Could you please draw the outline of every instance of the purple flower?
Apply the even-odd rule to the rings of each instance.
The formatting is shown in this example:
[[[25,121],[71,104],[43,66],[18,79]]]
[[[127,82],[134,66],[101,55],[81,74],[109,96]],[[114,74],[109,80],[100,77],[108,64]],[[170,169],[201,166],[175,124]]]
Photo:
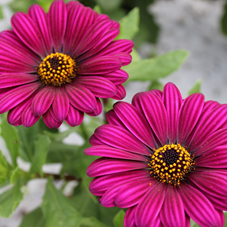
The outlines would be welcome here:
[[[107,15],[99,14],[90,8],[84,6],[76,1],[72,1],[66,4],[61,0],[57,0],[52,3],[48,13],[45,13],[43,9],[38,5],[34,5],[29,8],[28,14],[20,12],[13,16],[11,21],[13,30],[7,30],[0,33],[0,114],[9,111],[8,116],[8,122],[13,125],[17,126],[22,124],[27,127],[31,126],[42,116],[46,125],[51,128],[58,128],[64,120],[71,126],[80,125],[83,119],[84,112],[92,116],[100,115],[102,109],[102,105],[99,98],[111,98],[119,100],[125,97],[125,89],[121,84],[127,80],[128,74],[120,68],[131,63],[131,58],[130,53],[133,46],[133,42],[129,40],[114,40],[119,33],[119,23],[111,20]]]
[[[213,226],[220,227],[224,225],[224,219],[223,210],[227,210],[227,105],[222,105],[214,101],[204,101],[204,96],[198,93],[191,95],[183,100],[179,91],[174,84],[168,83],[164,88],[163,92],[156,90],[135,94],[131,104],[124,102],[119,102],[115,104],[113,109],[106,114],[109,124],[98,127],[90,140],[92,147],[86,149],[85,153],[89,155],[103,156],[92,163],[87,170],[88,176],[95,177],[90,184],[90,192],[99,197],[100,204],[107,207],[117,206],[121,208],[128,208],[124,222],[124,227],[155,227],[159,226],[172,227],[181,227],[190,226],[190,217],[201,226]]]

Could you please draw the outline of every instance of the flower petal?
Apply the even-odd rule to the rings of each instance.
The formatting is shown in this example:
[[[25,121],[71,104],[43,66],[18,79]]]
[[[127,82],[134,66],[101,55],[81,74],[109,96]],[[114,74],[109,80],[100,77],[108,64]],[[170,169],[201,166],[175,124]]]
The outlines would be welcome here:
[[[62,123],[63,122],[57,122],[52,116],[50,112],[51,111],[47,111],[43,116],[43,120],[44,122],[47,126],[48,127],[52,129],[56,129],[60,127]]]
[[[185,213],[183,203],[179,194],[176,188],[170,185],[167,187],[166,194],[162,209],[160,213],[160,217],[163,224],[163,226],[170,227],[174,226],[175,227],[185,227],[188,225],[185,225],[186,223]]]
[[[42,88],[36,95],[33,100],[31,107],[32,111],[35,116],[40,116],[44,114],[50,107],[53,101],[54,97],[54,91],[53,87],[49,86],[45,86],[47,87]]]
[[[124,87],[122,86],[124,85],[118,84],[117,86],[116,84],[117,92],[112,98],[112,99],[119,100],[123,100],[121,99],[125,98],[126,94],[126,91]]]
[[[180,107],[182,103],[182,99],[181,94],[177,87],[172,83],[169,83],[164,87],[163,92],[163,96],[162,98],[166,109],[168,121],[168,135],[170,143],[174,143],[176,142],[177,134],[177,119]]]
[[[113,108],[116,114],[128,130],[140,140],[148,146],[152,148],[156,147],[155,146],[152,132],[143,115],[132,105],[125,102],[119,102],[115,104]]]
[[[111,81],[115,84],[117,85],[120,84],[124,83],[128,78],[129,77],[127,72],[121,69],[119,70],[117,70],[114,72],[103,75],[103,77]]]
[[[140,154],[149,155],[150,153],[147,147],[134,136],[129,132],[125,129],[122,128],[118,126],[110,125],[102,125],[95,130],[95,135],[99,140],[108,145],[117,148],[135,153]]]
[[[90,137],[89,142],[92,146],[99,145],[103,145],[104,143],[98,139],[95,135],[96,134],[94,134]]]
[[[106,118],[109,124],[110,124],[114,125],[119,126],[126,129],[125,126],[121,121],[116,114],[113,109],[111,110],[109,110],[106,114]]]
[[[96,109],[91,112],[87,112],[88,115],[91,116],[97,116],[101,114],[102,112],[102,104],[99,98],[96,98],[96,100],[97,104]]]
[[[38,117],[33,114],[31,109],[31,105],[32,99],[31,101],[24,110],[22,114],[21,121],[23,125],[23,126],[27,127],[31,127],[32,126],[39,120],[40,116],[38,116]]]
[[[62,48],[63,38],[64,38],[67,22],[67,13],[66,6],[63,0],[55,0],[51,5],[48,14],[48,24],[50,29],[50,33],[52,38],[53,45],[55,50],[55,52],[61,52]]]
[[[122,172],[133,170],[143,169],[147,168],[147,164],[143,162],[134,161],[124,160],[120,160],[108,158],[100,158],[91,163],[87,169],[87,175],[91,177],[103,176],[104,175]]]
[[[67,124],[73,127],[76,126],[80,125],[82,122],[84,117],[84,113],[76,109],[71,105],[69,107],[68,114],[65,120]]]
[[[135,219],[134,216],[136,207],[132,207],[128,209],[127,209],[124,219],[124,227],[136,227],[135,223]]]
[[[193,94],[186,98],[183,102],[179,112],[178,120],[177,124],[178,128],[177,127],[178,140],[177,142],[183,145],[184,145],[187,140],[188,137],[195,126],[199,118],[203,108],[204,102],[204,97],[202,94],[196,93],[197,94]]]
[[[14,14],[11,20],[11,22],[13,29],[17,35],[23,42],[23,43],[40,56],[45,57],[45,54],[44,49],[42,45],[42,37],[37,26],[33,20],[26,14],[22,12],[18,12]]]
[[[181,184],[178,191],[180,195],[184,205],[184,208],[187,214],[198,224],[202,226],[216,226],[220,227],[224,225],[224,223],[221,223],[221,219],[220,214],[213,206],[206,196],[204,196],[201,192],[190,185],[188,184]]]

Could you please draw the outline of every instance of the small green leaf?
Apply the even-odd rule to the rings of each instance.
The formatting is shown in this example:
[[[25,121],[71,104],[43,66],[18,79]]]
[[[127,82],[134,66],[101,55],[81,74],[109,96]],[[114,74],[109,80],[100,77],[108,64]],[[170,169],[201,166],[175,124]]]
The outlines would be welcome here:
[[[0,205],[1,203],[0,210],[0,216],[3,217],[8,218],[13,212],[22,200],[23,199],[23,195],[20,189],[21,189],[22,184],[18,181],[14,186],[14,187],[8,190],[1,194],[0,195]]]
[[[153,81],[149,87],[148,90],[157,89],[162,91],[164,86],[164,85],[158,81]]]
[[[4,17],[2,6],[0,6],[0,19],[3,19]]]
[[[197,80],[194,86],[189,90],[188,95],[190,95],[194,93],[200,93],[201,89],[201,80]]]
[[[42,172],[42,167],[46,160],[48,149],[49,151],[50,140],[48,136],[46,135],[38,135],[38,139],[34,142],[35,146],[35,152],[33,157],[31,166],[30,173],[39,173],[41,176]]]
[[[99,14],[103,13],[101,11],[101,9],[99,5],[97,5],[93,8],[94,10],[95,11]]]
[[[12,168],[8,162],[7,161],[5,157],[0,150],[0,184],[2,184],[7,181],[8,181],[9,177],[10,179],[10,173],[11,175]]]
[[[64,226],[71,227],[79,227],[82,221],[82,217],[80,213],[79,213],[71,202],[71,201],[66,198],[60,191],[56,189],[51,180],[49,180],[46,187],[46,192],[43,198],[43,202],[41,206],[46,222],[46,227],[66,227]]]
[[[139,9],[140,8],[136,7],[134,9],[130,11],[127,15],[120,20],[120,33],[117,37],[116,39],[133,39],[133,37],[137,34],[139,30],[138,26],[139,22]]]
[[[146,59],[132,63],[129,65],[122,68],[129,74],[129,78],[128,81],[155,81],[160,78],[163,78],[169,75],[180,67],[186,59],[189,53],[188,51],[183,50],[179,50],[177,51],[173,51],[163,55],[150,59]]]
[[[124,227],[124,222],[125,212],[122,210],[120,210],[116,215],[113,220],[114,226],[115,227]]]
[[[91,218],[83,218],[82,222],[80,226],[81,227],[107,227],[107,226],[99,221],[95,218],[93,217],[89,217]]]
[[[33,211],[25,215],[21,224],[20,227],[45,227],[45,222],[43,214],[40,208],[38,208]]]

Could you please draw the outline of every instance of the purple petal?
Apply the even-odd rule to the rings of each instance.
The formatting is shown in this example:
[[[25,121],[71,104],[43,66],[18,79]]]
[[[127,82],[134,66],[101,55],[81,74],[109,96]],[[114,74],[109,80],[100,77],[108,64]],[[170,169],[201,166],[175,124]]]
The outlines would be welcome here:
[[[94,76],[91,76],[87,77],[80,77],[75,79],[74,82],[75,84],[79,84],[84,87],[91,91],[96,97],[105,98],[110,98],[114,96],[117,92],[116,86],[110,81],[109,80],[102,77]]]
[[[40,56],[45,57],[45,54],[44,49],[42,45],[42,37],[37,26],[33,20],[26,14],[22,12],[18,12],[14,14],[11,20],[11,23],[14,30],[17,35],[23,42],[23,43]]]
[[[24,109],[21,119],[21,123],[22,121],[23,126],[27,127],[31,127],[32,126],[39,120],[40,116],[38,116],[38,117],[33,114],[31,108],[31,103],[29,103],[29,105]]]
[[[122,127],[123,128],[125,128],[125,126],[121,121],[116,114],[113,109],[109,111],[106,113],[106,118],[109,124],[110,124]]]
[[[135,219],[134,216],[136,207],[132,207],[128,209],[127,209],[124,219],[124,227],[136,227],[135,223]]]
[[[10,90],[2,95],[1,94],[0,103],[0,114],[1,114],[13,108],[22,102],[26,99],[31,95],[39,88],[40,84],[39,82],[35,82],[33,83],[24,85]]]
[[[31,107],[32,111],[35,116],[40,116],[44,114],[50,107],[53,101],[54,97],[54,91],[53,87],[49,86],[45,86],[47,87],[42,88],[36,95],[33,100]]]
[[[41,35],[43,47],[45,51],[46,55],[52,54],[51,53],[51,41],[48,27],[47,22],[47,15],[41,6],[35,4],[31,6],[28,11],[28,14],[33,20],[36,24],[39,31]]]
[[[84,117],[84,113],[76,109],[72,106],[70,105],[69,107],[68,114],[65,120],[67,124],[73,127],[76,126],[80,125],[82,122]]]
[[[0,77],[1,78],[0,89],[10,87],[26,84],[33,82],[38,80],[38,77],[35,75],[30,74],[14,73],[8,73],[6,74],[2,74]]]
[[[94,134],[90,137],[89,142],[92,146],[99,145],[103,145],[104,143],[99,140],[95,135],[96,134]]]
[[[129,77],[127,73],[128,72],[124,72],[126,71],[119,69],[121,70],[117,70],[114,72],[103,75],[104,78],[106,78],[111,81],[115,84],[117,85],[120,84],[124,83],[128,78]]]
[[[68,115],[69,107],[69,100],[67,95],[64,89],[60,88],[55,88],[54,93],[54,97],[52,105],[52,112],[54,117],[56,121],[62,122],[66,117]]]
[[[97,106],[97,102],[93,94],[87,89],[78,85],[76,87],[69,84],[66,86],[65,86],[69,99],[71,105],[75,107],[77,109],[83,112],[91,112],[95,110]]]
[[[99,140],[108,145],[117,148],[139,154],[149,155],[150,153],[148,150],[148,148],[127,130],[118,126],[110,125],[102,125],[95,130],[95,135]]]
[[[116,114],[128,130],[140,140],[148,146],[152,148],[156,147],[155,146],[152,132],[143,115],[132,105],[125,102],[119,102],[115,104],[113,108]]]
[[[135,221],[137,225],[137,226],[144,227],[150,226],[150,225],[158,216],[162,207],[165,198],[166,186],[165,188],[166,185],[162,183],[158,183],[155,187],[151,188],[143,197],[141,200],[141,202],[137,205],[135,213]]]
[[[95,58],[85,62],[79,66],[78,70],[78,74],[83,75],[98,75],[107,74],[115,71],[120,69],[122,65],[121,61],[115,57],[103,56],[104,57]]]
[[[125,98],[126,94],[126,91],[124,87],[122,86],[124,85],[118,84],[120,85],[116,85],[117,91],[117,93],[111,98],[117,100],[123,100],[121,99]]]
[[[50,112],[51,111],[47,111],[43,116],[43,120],[44,122],[47,126],[48,127],[52,129],[56,129],[60,127],[62,123],[63,122],[57,122],[52,116]]]
[[[172,83],[169,83],[164,87],[163,92],[163,96],[162,98],[166,109],[168,121],[168,131],[169,139],[170,143],[174,143],[176,142],[177,134],[177,119],[180,107],[182,102],[182,98],[180,93],[177,87]]]
[[[190,185],[188,184],[181,184],[178,191],[180,195],[184,205],[184,208],[187,214],[198,224],[202,226],[217,226],[221,227],[225,224],[221,222],[221,217],[220,213],[216,210],[215,209],[210,201],[201,192]]]
[[[227,198],[222,198],[222,199],[212,196],[211,195],[204,192],[203,193],[210,201],[217,210],[225,210],[226,212],[227,208]]]
[[[91,112],[87,112],[88,115],[93,116],[97,116],[101,114],[102,112],[102,104],[99,98],[96,98],[96,100],[97,104],[96,109]]]
[[[166,192],[165,200],[164,201],[163,206],[160,213],[160,217],[163,224],[163,226],[170,227],[174,226],[179,227],[186,227],[186,221],[184,207],[183,203],[179,194],[176,188],[170,185],[168,185]]]
[[[98,146],[90,147],[86,149],[85,149],[84,153],[88,155],[99,156],[107,157],[112,158],[125,159],[130,160],[141,161],[145,161],[148,159],[144,156],[140,155],[114,148],[107,145],[100,145]]]
[[[124,160],[120,160],[108,158],[100,158],[96,160],[87,168],[87,175],[90,177],[94,177],[101,176],[109,174],[117,173],[122,172],[133,170],[143,169],[147,168],[147,164],[143,162],[134,161]]]
[[[130,54],[124,53],[119,53],[112,55],[117,58],[122,62],[122,66],[125,66],[131,63],[132,59],[132,56]]]
[[[191,95],[184,100],[180,109],[178,119],[177,126],[178,126],[177,130],[178,138],[178,143],[183,144],[186,142],[188,137],[195,126],[199,118],[203,108],[204,102],[204,96],[201,94],[197,93]]]
[[[55,0],[51,5],[48,14],[48,24],[50,29],[50,33],[52,38],[53,45],[56,52],[61,52],[62,45],[67,23],[67,13],[66,6],[63,0]]]

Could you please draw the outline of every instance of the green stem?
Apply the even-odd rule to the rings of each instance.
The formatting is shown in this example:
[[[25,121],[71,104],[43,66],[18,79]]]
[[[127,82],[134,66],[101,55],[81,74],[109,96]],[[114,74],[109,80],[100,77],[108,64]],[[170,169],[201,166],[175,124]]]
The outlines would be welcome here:
[[[89,138],[89,137],[84,125],[83,121],[80,125],[80,127],[82,135],[86,142]]]

